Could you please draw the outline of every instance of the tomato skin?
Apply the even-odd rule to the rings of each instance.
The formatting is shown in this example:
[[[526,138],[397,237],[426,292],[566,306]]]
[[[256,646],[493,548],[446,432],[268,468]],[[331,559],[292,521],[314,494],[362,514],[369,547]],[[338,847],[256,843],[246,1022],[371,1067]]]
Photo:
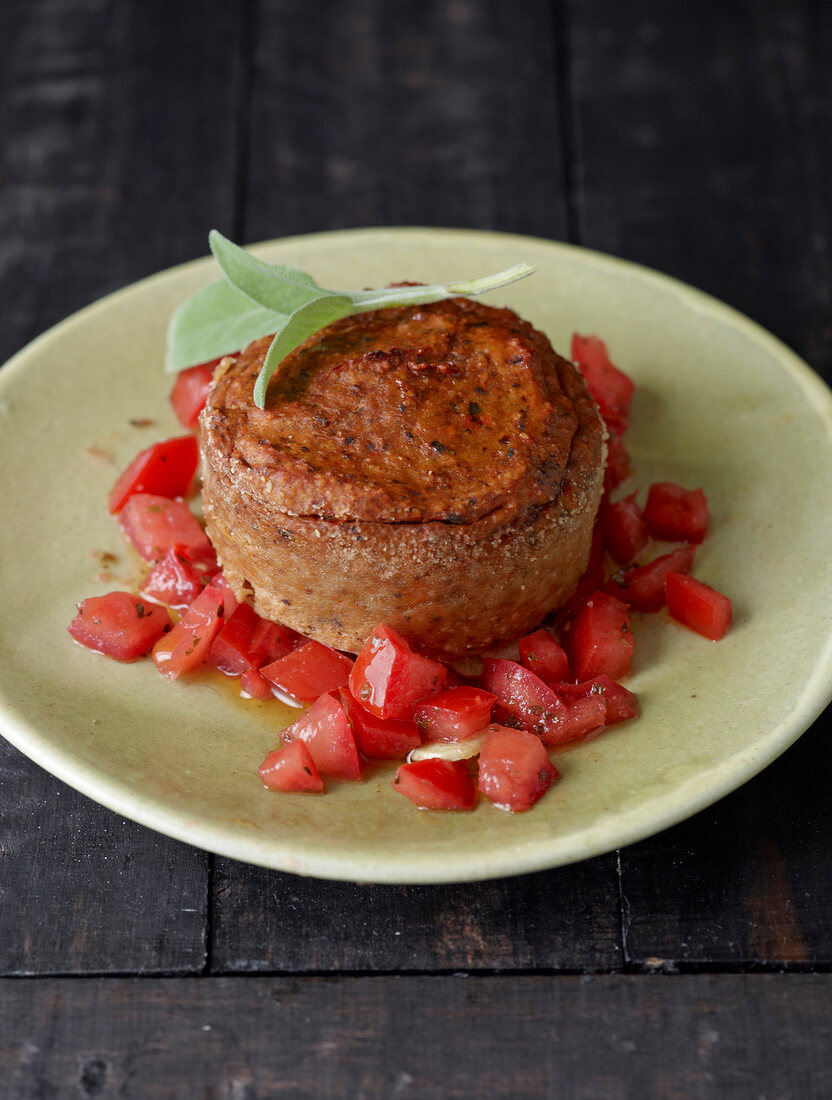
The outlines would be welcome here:
[[[588,600],[574,620],[571,641],[571,666],[577,681],[585,681],[604,673],[614,680],[625,674],[631,660],[633,649],[633,639],[626,605],[620,600],[602,591],[597,591]]]
[[[533,672],[548,685],[552,686],[567,679],[569,674],[568,659],[567,654],[548,630],[541,628],[519,640],[520,663]]]
[[[200,574],[188,560],[175,548],[171,548],[153,565],[141,588],[141,592],[148,598],[177,609],[189,606],[202,590],[202,580]]]
[[[645,565],[627,570],[622,576],[611,579],[604,587],[604,591],[629,605],[633,609],[645,612],[657,612],[665,605],[665,579],[668,572],[688,573],[692,567],[695,554],[695,547],[685,544]]]
[[[154,645],[172,626],[170,615],[164,608],[147,602],[128,592],[115,591],[102,596],[87,598],[77,605],[78,611],[67,629],[73,639],[85,647],[125,663],[134,661],[148,653]]]
[[[341,689],[340,694],[341,702],[345,709],[353,731],[358,748],[364,756],[377,759],[401,759],[420,744],[419,729],[414,721],[399,719],[382,719],[361,707],[346,689]]]
[[[294,792],[320,792],[324,790],[324,784],[309,750],[303,741],[295,741],[286,745],[281,749],[269,753],[258,770],[261,779],[266,787],[271,790]]]
[[[513,661],[503,659],[483,658],[483,673],[479,681],[485,689],[495,695],[499,705],[520,720],[525,728],[538,735],[544,742],[557,741],[560,730],[560,724],[565,714],[565,707],[558,695],[534,673]]]
[[[415,653],[403,637],[391,628],[379,625],[359,652],[350,676],[349,686],[352,695],[365,709],[382,718],[409,718],[416,702],[441,689],[447,680],[448,670],[438,662]]]
[[[464,761],[449,761],[433,758],[400,765],[392,781],[393,788],[423,809],[467,811],[473,810],[476,803],[477,793],[473,780]]]
[[[320,775],[349,780],[360,780],[360,762],[356,742],[346,714],[336,691],[324,693],[283,732],[282,737],[289,741],[301,741],[305,743]]]
[[[630,405],[635,386],[630,378],[611,363],[605,343],[597,336],[582,336],[576,333],[572,337],[571,354],[572,360],[577,363],[591,394],[597,403],[602,416],[608,424],[626,427],[628,421]]]
[[[681,573],[669,572],[665,579],[667,606],[672,618],[696,632],[714,641],[720,640],[726,634],[732,623],[732,607],[730,599],[703,582]]]
[[[243,672],[240,678],[240,693],[244,698],[261,699],[270,699],[274,697],[269,683],[262,675],[257,668]]]
[[[605,725],[615,724],[636,717],[640,712],[637,696],[622,685],[613,681],[608,675],[602,674],[588,681],[576,684],[564,683],[557,687],[558,693],[566,703],[592,696],[603,701],[606,709]]]
[[[636,492],[614,503],[602,504],[601,519],[604,543],[607,551],[618,565],[630,565],[649,542],[649,535],[642,511],[636,502]]]
[[[553,780],[560,778],[540,739],[530,732],[491,724],[485,738],[479,757],[478,790],[498,806],[516,812],[528,810],[549,788]]]
[[[497,700],[494,694],[476,687],[454,686],[433,695],[417,704],[414,713],[415,723],[424,741],[453,742],[466,739],[481,731],[489,724],[492,705]]]
[[[187,609],[171,631],[154,645],[152,656],[159,671],[170,679],[175,680],[183,673],[194,669],[203,663],[214,639],[224,623],[224,599],[222,591],[211,582]]]
[[[129,498],[119,515],[119,522],[125,535],[145,561],[151,562],[162,558],[169,549],[175,549],[192,561],[213,557],[214,553],[208,537],[184,501],[173,500],[155,494],[137,493]]]
[[[170,400],[177,418],[184,427],[193,429],[197,424],[199,415],[206,402],[212,382],[214,370],[221,359],[216,359],[211,361],[180,371],[170,394]]]
[[[299,647],[261,668],[261,674],[281,692],[301,703],[312,703],[325,693],[347,685],[353,665],[352,660],[328,646],[310,639]]]
[[[107,504],[112,515],[122,510],[130,496],[136,493],[147,493],[170,498],[185,496],[196,472],[199,456],[197,439],[193,434],[185,436],[158,441],[138,454],[119,477],[110,492]]]
[[[674,483],[660,482],[650,486],[644,510],[644,519],[650,533],[654,538],[680,542],[699,543],[703,541],[709,527],[709,515],[706,497],[702,489],[687,490]]]

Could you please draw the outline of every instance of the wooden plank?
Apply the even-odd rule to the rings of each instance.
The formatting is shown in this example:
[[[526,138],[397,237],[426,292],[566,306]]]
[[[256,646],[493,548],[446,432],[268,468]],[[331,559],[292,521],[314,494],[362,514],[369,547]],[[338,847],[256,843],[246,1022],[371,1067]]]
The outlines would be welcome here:
[[[640,4],[636,19],[628,8],[594,0],[569,6],[571,46],[571,114],[577,158],[573,170],[581,242],[671,272],[723,298],[762,322],[830,378],[832,274],[828,246],[832,228],[828,183],[832,162],[828,137],[832,123],[832,26],[816,4],[784,1],[763,6],[740,2],[709,11],[707,20],[696,5]],[[627,963],[641,966],[794,965],[829,962],[832,952],[828,915],[832,821],[819,779],[829,764],[829,712],[807,738],[756,782],[690,823],[621,854]]]
[[[212,952],[212,972],[271,971],[416,971],[498,969],[610,970],[621,966],[619,901],[613,856],[550,872],[491,882],[453,886],[413,887],[360,886],[342,883],[322,883],[219,860],[216,865]]]
[[[246,978],[9,981],[0,983],[0,1068],[10,1096],[30,1100],[48,1095],[156,1098],[182,1095],[248,1098],[277,1094],[304,1097],[533,1098],[552,1096],[637,1100],[683,1096],[687,1100],[749,1100],[820,1100],[832,1094],[832,1066],[827,1054],[832,1036],[832,976],[724,975],[720,976],[504,977]]]
[[[221,4],[201,14],[196,34],[193,8],[156,1],[138,5],[99,0],[34,1],[0,4],[0,32],[4,61],[0,69],[0,293],[3,321],[0,327],[0,361],[53,322],[111,290],[162,267],[206,252],[206,233],[212,218],[229,229],[234,221],[238,119],[235,105],[242,91],[241,4]],[[4,743],[0,750],[2,903],[0,907],[0,972],[25,973],[200,970],[205,961],[208,858],[116,817],[59,784]]]
[[[491,228],[555,236],[565,234],[566,218],[550,5],[539,0],[524,6],[523,17],[498,0],[398,0],[358,0],[348,5],[332,0],[302,6],[290,0],[264,0],[261,9],[254,80],[246,237],[250,240],[348,226],[412,224]]]
[[[5,62],[0,69],[0,271],[4,323],[0,332],[0,363],[44,328],[97,298],[154,271],[206,253],[208,228],[215,223],[229,232],[234,229],[239,125],[237,104],[244,91],[241,33],[243,0],[215,6],[196,20],[193,8],[152,0],[144,4],[121,4],[111,0],[70,0],[57,6],[49,0],[0,4],[0,34]]]
[[[206,962],[207,857],[197,850],[155,834],[108,811],[44,773],[4,741],[0,739],[0,801],[3,805],[0,850],[0,974],[67,974],[91,972],[199,972]]]
[[[701,6],[646,0],[636,11],[601,0],[574,0],[568,6],[571,64],[571,113],[575,154],[572,164],[580,243],[635,260],[675,275],[729,302],[765,325],[829,378],[832,365],[830,320],[832,300],[832,212],[828,184],[832,163],[828,134],[832,131],[832,24],[824,7],[808,0],[782,0],[762,5],[746,0],[720,6],[703,17]]]

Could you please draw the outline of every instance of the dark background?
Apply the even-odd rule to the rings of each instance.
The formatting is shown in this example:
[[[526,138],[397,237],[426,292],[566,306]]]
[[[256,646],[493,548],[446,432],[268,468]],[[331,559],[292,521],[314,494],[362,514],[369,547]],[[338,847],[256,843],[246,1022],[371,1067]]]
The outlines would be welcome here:
[[[339,227],[411,224],[492,228],[569,241],[645,263],[711,292],[763,323],[829,380],[832,365],[832,5],[808,0],[721,3],[601,0],[389,0],[228,0],[220,3],[96,0],[1,0],[0,28],[0,361],[70,312],[147,274],[204,254],[210,225],[243,242]],[[826,1097],[832,1095],[832,821],[828,714],[764,774],[697,818],[631,848],[553,872],[471,886],[365,887],[305,880],[212,857],[122,820],[57,782],[2,741],[0,762],[0,1094],[13,1096],[376,1097]]]

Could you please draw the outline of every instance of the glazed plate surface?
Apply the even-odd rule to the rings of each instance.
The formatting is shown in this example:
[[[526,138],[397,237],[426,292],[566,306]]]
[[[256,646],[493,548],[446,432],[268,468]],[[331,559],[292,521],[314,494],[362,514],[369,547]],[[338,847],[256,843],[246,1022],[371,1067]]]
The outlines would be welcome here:
[[[174,308],[194,289],[220,276],[213,260],[202,260],[147,279],[76,314],[29,345],[0,372],[0,576],[5,606],[0,632],[0,733],[41,766],[110,809],[178,839],[236,859],[303,874],[366,882],[415,883],[473,880],[539,870],[586,858],[646,837],[706,807],[762,770],[808,727],[832,696],[832,397],[818,377],[785,347],[748,319],[689,287],[640,267],[574,247],[528,238],[473,231],[383,229],[344,231],[275,241],[253,250],[266,259],[302,267],[333,289],[473,277],[525,260],[536,265],[536,275],[483,299],[517,309],[567,354],[572,331],[599,333],[638,386],[627,440],[638,485],[664,479],[706,489],[713,531],[698,553],[694,573],[733,599],[735,626],[715,645],[670,622],[665,615],[633,618],[637,650],[628,686],[639,694],[643,716],[555,758],[563,779],[531,812],[512,816],[483,801],[471,815],[421,812],[390,788],[391,768],[373,768],[364,784],[333,784],[325,796],[271,794],[262,787],[255,770],[294,712],[277,703],[243,702],[212,679],[170,684],[148,661],[123,666],[74,646],[65,630],[80,599],[126,585],[137,576],[115,522],[106,512],[106,492],[127,461],[153,440],[181,433],[166,399],[173,379],[162,371],[166,324]],[[111,582],[99,581],[102,552],[116,555]]]

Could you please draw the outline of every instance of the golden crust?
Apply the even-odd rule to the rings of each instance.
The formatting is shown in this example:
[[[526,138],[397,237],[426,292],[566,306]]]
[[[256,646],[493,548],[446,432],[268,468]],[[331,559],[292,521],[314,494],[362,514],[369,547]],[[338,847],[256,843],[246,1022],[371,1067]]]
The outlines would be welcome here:
[[[462,306],[419,307],[419,318],[383,319],[409,331],[412,346],[423,352],[427,340],[418,340],[418,326],[460,317],[463,324],[487,329],[488,352],[468,378],[464,356],[448,356],[446,338],[441,361],[460,370],[451,386],[447,373],[414,369],[412,354],[360,383],[363,406],[379,413],[361,440],[386,443],[384,462],[362,448],[357,462],[341,458],[343,434],[358,435],[356,417],[334,415],[344,392],[324,386],[326,377],[345,376],[329,362],[314,373],[314,391],[324,390],[331,427],[318,425],[317,463],[304,476],[302,447],[309,447],[311,399],[297,402],[279,386],[272,390],[265,414],[254,411],[248,396],[264,347],[255,345],[223,369],[201,420],[205,512],[208,530],[233,590],[252,599],[256,611],[337,648],[355,652],[379,621],[402,631],[417,648],[449,659],[477,652],[530,630],[570,595],[586,565],[603,479],[603,429],[595,406],[575,368],[555,354],[543,336],[509,312],[467,302]],[[443,415],[450,424],[441,469],[433,479],[417,462],[408,464],[408,477],[394,477],[409,449],[398,445],[395,419],[374,405],[373,380],[389,388],[391,372],[398,393],[418,394],[424,419],[397,418],[402,431],[436,436]],[[475,404],[492,421],[500,398],[490,388],[508,377],[510,390],[522,390],[522,406],[507,400],[513,419],[485,430],[481,439],[450,413],[451,403],[471,405],[470,387],[486,388],[488,399]],[[488,463],[495,445],[513,452],[491,479]],[[315,337],[340,353],[338,323]],[[502,344],[511,363],[497,362]],[[475,460],[478,447],[484,450],[482,470]],[[417,494],[402,492],[401,480]],[[492,381],[482,387],[484,369]],[[357,338],[353,325],[346,343]],[[533,421],[538,437],[526,430]],[[289,434],[293,445],[279,443]]]

